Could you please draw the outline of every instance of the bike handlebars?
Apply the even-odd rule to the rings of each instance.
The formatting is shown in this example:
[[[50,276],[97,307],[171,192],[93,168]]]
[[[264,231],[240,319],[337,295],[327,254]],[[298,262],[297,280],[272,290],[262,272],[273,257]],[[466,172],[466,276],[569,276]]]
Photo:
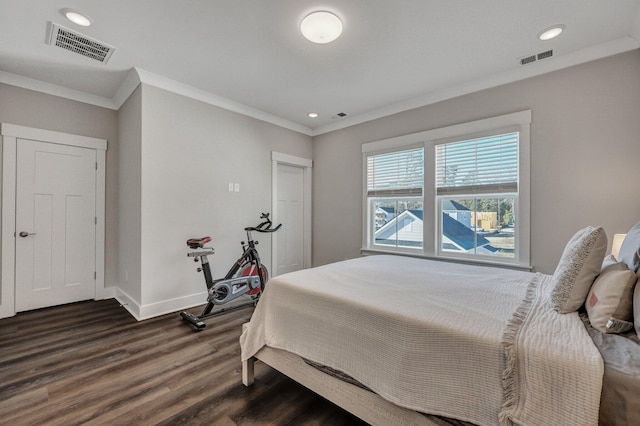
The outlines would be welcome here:
[[[274,228],[268,227],[263,229],[258,227],[248,227],[244,228],[246,232],[247,231],[255,231],[264,233],[268,233],[275,232],[281,228],[283,224],[279,224]]]
[[[261,219],[267,219],[255,227],[247,227],[243,229],[246,231],[255,231],[264,233],[268,233],[275,232],[281,228],[282,224],[277,225],[275,228],[272,228],[272,223],[269,217],[269,213],[261,213]]]

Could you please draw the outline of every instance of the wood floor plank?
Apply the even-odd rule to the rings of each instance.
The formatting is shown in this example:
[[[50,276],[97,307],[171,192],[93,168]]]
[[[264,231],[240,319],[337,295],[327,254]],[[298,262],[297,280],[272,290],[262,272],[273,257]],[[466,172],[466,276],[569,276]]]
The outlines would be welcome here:
[[[0,418],[6,418],[21,413],[35,411],[36,407],[40,407],[47,403],[49,398],[48,391],[44,386],[36,389],[18,394],[6,399],[2,399],[0,402]]]
[[[221,371],[216,375],[216,379],[212,380],[207,377],[196,379],[188,385],[162,397],[148,403],[140,407],[133,413],[127,413],[126,419],[135,414],[134,420],[139,424],[158,424],[173,417],[197,404],[223,393],[240,380],[239,372],[234,372],[233,367],[237,365],[237,361],[230,358],[220,363]],[[113,418],[114,423],[118,423],[125,418]]]
[[[358,425],[362,422],[260,362],[255,365],[256,384],[249,388],[242,386],[239,340],[242,324],[251,318],[252,308],[237,310],[209,319],[207,329],[197,333],[179,319],[177,312],[137,323],[114,299],[79,303],[21,313],[11,318],[0,320],[0,424],[23,425],[204,425],[229,426],[264,425]],[[190,310],[198,315],[202,307]]]

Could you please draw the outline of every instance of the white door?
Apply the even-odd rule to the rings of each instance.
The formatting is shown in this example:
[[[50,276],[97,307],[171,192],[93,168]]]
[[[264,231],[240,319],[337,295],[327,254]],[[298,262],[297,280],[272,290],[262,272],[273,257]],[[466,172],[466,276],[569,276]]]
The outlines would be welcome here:
[[[283,164],[277,164],[277,212],[278,222],[284,225],[278,232],[277,241],[277,270],[275,275],[279,275],[304,268],[304,168]]]
[[[16,312],[95,298],[96,184],[96,151],[91,149],[20,139],[17,144],[16,211],[16,225],[15,308]]]

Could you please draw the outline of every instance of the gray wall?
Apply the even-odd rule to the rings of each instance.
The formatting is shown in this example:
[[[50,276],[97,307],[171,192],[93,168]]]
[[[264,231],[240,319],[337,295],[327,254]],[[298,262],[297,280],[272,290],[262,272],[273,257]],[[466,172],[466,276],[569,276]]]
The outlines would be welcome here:
[[[109,141],[106,153],[106,219],[105,260],[105,286],[109,287],[117,285],[118,280],[117,273],[118,256],[117,251],[118,215],[118,197],[117,193],[118,179],[118,127],[116,111],[8,85],[0,84],[0,122],[103,139]]]
[[[636,185],[640,180],[640,169],[637,165],[640,154],[640,49],[626,53],[426,106],[323,135],[314,137],[314,181],[313,264],[319,265],[360,255],[362,218],[362,175],[361,144],[369,142],[528,109],[532,109],[531,147],[531,262],[537,271],[553,273],[566,242],[579,229],[587,225],[603,225],[611,240],[614,233],[624,233],[640,219],[640,198]]]
[[[120,111],[121,136],[123,143],[120,174],[121,206],[120,277],[128,276],[129,282],[122,285],[135,294],[128,294],[139,306],[138,315],[142,318],[204,302],[205,287],[201,274],[195,274],[195,263],[187,258],[186,239],[211,235],[216,252],[211,261],[215,277],[222,276],[240,254],[240,241],[246,238],[243,227],[258,224],[260,213],[271,211],[271,151],[312,159],[311,137],[152,86],[143,83]],[[268,266],[271,258],[270,237],[257,234],[262,259]],[[241,192],[228,192],[228,182],[239,183]]]
[[[118,271],[119,289],[140,304],[142,292],[140,271],[141,257],[141,196],[142,126],[142,90],[139,86],[121,107],[118,112],[118,125],[120,142],[119,159],[119,171],[120,175],[118,193],[119,198],[118,261]]]

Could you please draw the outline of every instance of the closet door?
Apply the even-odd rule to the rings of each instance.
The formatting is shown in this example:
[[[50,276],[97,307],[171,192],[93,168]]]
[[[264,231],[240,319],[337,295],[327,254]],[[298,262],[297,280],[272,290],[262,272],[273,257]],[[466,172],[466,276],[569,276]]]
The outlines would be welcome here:
[[[92,149],[23,139],[17,139],[16,189],[16,231],[15,308],[16,312],[95,298],[96,244],[96,150]]]
[[[277,164],[277,203],[278,221],[284,225],[278,232],[277,245],[277,271],[275,271],[274,276],[298,270],[304,268],[304,234],[303,230],[304,212],[304,168],[283,164]]]

